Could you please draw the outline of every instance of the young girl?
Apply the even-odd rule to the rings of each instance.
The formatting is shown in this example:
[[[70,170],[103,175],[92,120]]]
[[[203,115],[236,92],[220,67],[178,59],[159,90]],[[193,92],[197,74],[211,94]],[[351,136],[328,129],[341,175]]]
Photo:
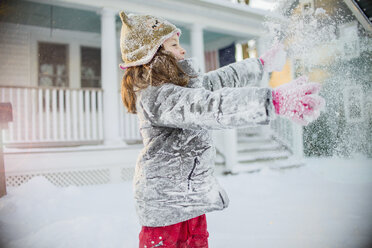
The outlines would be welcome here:
[[[302,124],[306,124],[319,116],[320,107],[324,104],[323,99],[313,93],[318,93],[319,85],[314,83],[305,84],[307,79],[301,78],[276,89],[252,87],[261,80],[264,70],[269,71],[282,68],[285,60],[283,48],[279,45],[270,50],[259,59],[249,59],[229,65],[212,72],[201,75],[192,60],[185,60],[185,50],[178,44],[181,31],[172,24],[162,19],[147,15],[127,15],[121,11],[122,28],[120,45],[124,63],[119,66],[125,70],[122,82],[122,101],[130,113],[137,113],[144,147],[138,158],[135,171],[134,185],[136,209],[142,228],[139,237],[140,248],[161,247],[208,247],[208,235],[205,213],[226,208],[230,202],[225,192],[220,186],[213,174],[214,159],[216,153],[209,130],[234,128],[268,124],[275,114],[287,116]]]

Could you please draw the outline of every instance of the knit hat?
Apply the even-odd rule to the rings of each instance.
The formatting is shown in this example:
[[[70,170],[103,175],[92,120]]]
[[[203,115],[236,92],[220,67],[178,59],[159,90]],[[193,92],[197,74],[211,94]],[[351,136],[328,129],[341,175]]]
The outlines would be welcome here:
[[[151,61],[158,49],[163,43],[167,39],[176,34],[180,35],[181,31],[174,25],[167,21],[160,18],[149,15],[138,15],[132,14],[126,15],[122,10],[120,13],[120,17],[122,21],[122,25],[120,41],[120,45],[123,63],[118,66],[122,69],[145,64]]]

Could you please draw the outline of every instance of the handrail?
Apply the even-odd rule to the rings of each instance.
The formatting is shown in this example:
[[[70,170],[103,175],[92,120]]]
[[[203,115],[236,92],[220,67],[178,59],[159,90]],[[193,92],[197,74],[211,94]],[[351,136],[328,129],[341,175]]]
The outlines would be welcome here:
[[[65,87],[35,87],[13,86],[0,86],[0,102],[11,102],[14,110],[14,120],[9,127],[5,134],[4,143],[10,146],[24,146],[30,144],[46,144],[55,143],[56,145],[76,143],[103,143],[103,90],[98,88],[87,88],[73,89]]]
[[[38,89],[36,90],[43,89],[49,89],[54,90],[52,89],[61,90],[79,91],[89,90],[90,91],[105,91],[101,88],[88,87],[80,88],[73,88],[67,87],[49,86],[15,86],[5,85],[1,85],[0,88],[13,88],[30,89]]]

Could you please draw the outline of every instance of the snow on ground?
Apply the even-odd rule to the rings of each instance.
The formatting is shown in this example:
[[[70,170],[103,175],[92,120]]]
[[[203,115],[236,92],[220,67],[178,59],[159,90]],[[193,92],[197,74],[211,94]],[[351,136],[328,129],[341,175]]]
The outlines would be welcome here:
[[[260,247],[307,248],[358,248],[367,247],[371,240],[372,226],[372,161],[360,158],[352,160],[330,159],[306,159],[306,166],[300,168],[274,171],[269,169],[256,173],[219,177],[219,181],[223,185],[230,197],[230,206],[225,210],[207,214],[210,237],[210,248]],[[0,199],[0,247],[25,248],[127,248],[138,247],[138,234],[140,229],[133,204],[132,186],[130,182],[97,186],[58,188],[49,183],[46,179],[38,177],[17,188],[8,188],[8,195]]]

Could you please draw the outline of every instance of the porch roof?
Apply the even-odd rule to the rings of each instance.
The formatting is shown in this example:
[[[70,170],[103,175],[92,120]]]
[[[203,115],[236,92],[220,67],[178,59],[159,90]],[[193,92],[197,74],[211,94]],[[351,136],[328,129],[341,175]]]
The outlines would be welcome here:
[[[47,3],[59,6],[99,12],[103,8],[108,8],[118,12],[122,10],[130,12],[145,13],[160,16],[171,21],[177,25],[187,28],[195,23],[203,25],[203,29],[216,33],[221,33],[238,37],[248,37],[264,35],[265,30],[262,24],[264,20],[265,16],[276,17],[274,14],[268,11],[257,9],[241,4],[232,3],[227,0],[156,0],[149,1],[141,0],[107,0],[103,1],[99,0],[49,0]],[[32,2],[46,3],[46,1],[42,0],[28,0]]]

